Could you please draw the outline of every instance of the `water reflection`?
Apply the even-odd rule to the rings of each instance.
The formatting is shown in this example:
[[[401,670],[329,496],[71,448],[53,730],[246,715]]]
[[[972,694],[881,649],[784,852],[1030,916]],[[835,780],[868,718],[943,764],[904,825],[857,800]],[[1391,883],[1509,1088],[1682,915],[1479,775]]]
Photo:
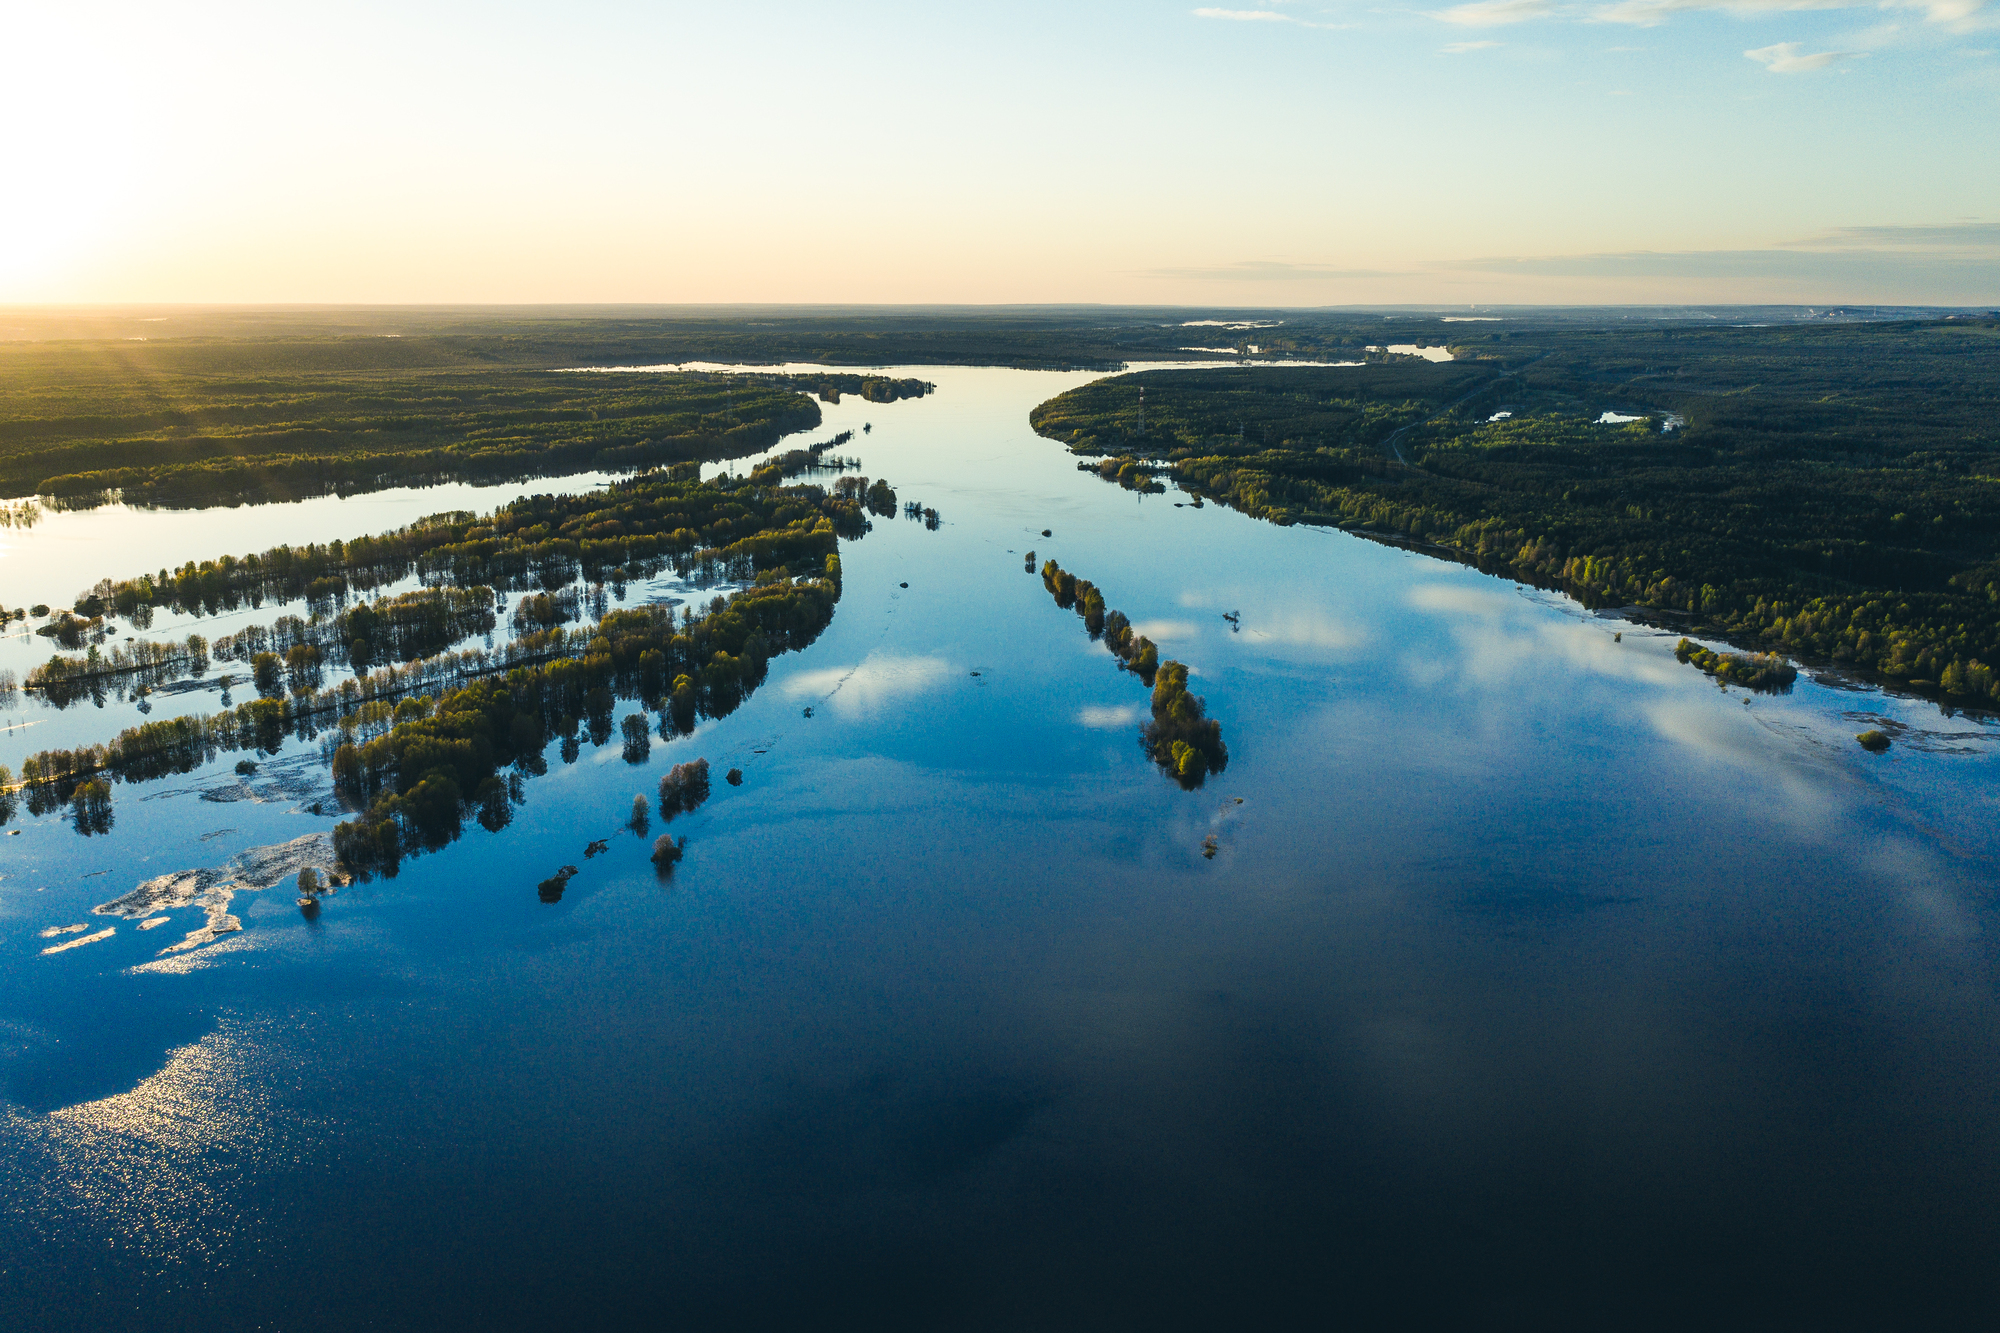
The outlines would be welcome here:
[[[786,678],[780,688],[789,698],[831,708],[836,713],[849,716],[868,716],[892,707],[905,706],[943,686],[945,682],[966,673],[942,656],[905,657],[889,653],[875,653],[857,664],[797,672]]]
[[[828,407],[834,429],[871,423],[862,460],[950,521],[888,522],[842,550],[846,590],[825,635],[732,714],[654,738],[633,768],[609,697],[572,722],[524,807],[304,923],[288,893],[238,897],[242,930],[158,969],[161,936],[132,929],[47,959],[37,930],[86,920],[108,869],[135,880],[220,859],[191,849],[204,832],[267,847],[314,827],[295,801],[156,799],[266,781],[222,765],[124,795],[110,835],[74,838],[65,809],[30,821],[0,867],[0,1022],[74,1068],[121,1069],[109,1038],[187,996],[226,1071],[202,1076],[184,1035],[154,1044],[197,1123],[212,1099],[252,1117],[179,1157],[153,1131],[56,1148],[55,1118],[12,1112],[4,1161],[13,1274],[126,1270],[107,1240],[129,1225],[106,1181],[132,1178],[131,1211],[163,1210],[201,1236],[176,1251],[239,1324],[278,1283],[222,1281],[232,1264],[311,1272],[341,1317],[632,1324],[663,1285],[688,1322],[809,1322],[829,1309],[888,1324],[1287,1323],[1336,1303],[1363,1321],[1504,1322],[1523,1311],[1579,1323],[1646,1291],[1686,1323],[1726,1306],[1748,1322],[1811,1323],[1987,1309],[2000,1246],[1993,865],[1999,809],[1989,722],[1826,682],[1754,699],[1673,660],[1674,638],[1352,535],[1279,528],[1107,488],[1024,427],[1027,410],[1083,376],[933,369],[935,396]],[[1148,634],[1171,634],[1229,740],[1230,765],[1197,792],[1163,781],[1135,737],[1146,697],[1016,563],[1028,548],[1097,577]],[[621,831],[633,791],[700,757],[738,776],[674,818],[665,894],[646,840]],[[166,1309],[137,1282],[72,1307],[103,1326]],[[1938,738],[1875,759],[1853,744],[1859,712]],[[379,990],[316,1024],[292,1021],[300,995]],[[54,1250],[53,1199],[79,1246]],[[554,907],[537,885],[575,864]],[[250,1229],[243,1198],[285,1224]]]

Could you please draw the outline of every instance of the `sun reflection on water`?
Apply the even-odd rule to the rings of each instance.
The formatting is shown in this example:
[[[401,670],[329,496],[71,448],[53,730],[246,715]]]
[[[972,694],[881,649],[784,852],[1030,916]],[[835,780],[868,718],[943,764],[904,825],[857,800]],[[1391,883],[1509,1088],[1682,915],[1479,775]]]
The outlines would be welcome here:
[[[12,1105],[0,1111],[6,1190],[39,1235],[52,1241],[82,1231],[106,1234],[165,1268],[218,1258],[254,1230],[259,1220],[251,1183],[297,1152],[295,1138],[308,1129],[294,1115],[277,1115],[271,1097],[270,1045],[241,1024],[226,1021],[220,1029],[169,1054],[164,1067],[127,1092],[33,1116]]]

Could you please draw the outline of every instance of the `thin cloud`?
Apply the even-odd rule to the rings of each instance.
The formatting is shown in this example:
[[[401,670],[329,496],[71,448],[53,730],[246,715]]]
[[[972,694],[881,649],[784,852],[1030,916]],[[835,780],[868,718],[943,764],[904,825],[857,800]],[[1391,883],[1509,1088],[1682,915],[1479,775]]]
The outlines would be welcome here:
[[[1558,10],[1552,0],[1475,0],[1440,11],[1428,11],[1427,16],[1440,21],[1461,26],[1486,27],[1507,25],[1552,16]]]
[[[1744,56],[1765,65],[1768,71],[1775,74],[1803,73],[1824,69],[1841,61],[1864,57],[1866,52],[1832,51],[1802,54],[1802,43],[1788,42],[1745,51]]]
[[[1771,13],[1839,9],[1856,7],[1856,0],[1621,0],[1621,2],[1595,9],[1590,16],[1594,21],[1645,27],[1659,26],[1675,13],[1720,10],[1740,14]]]
[[[1864,8],[1920,11],[1925,22],[1961,34],[1994,26],[1989,13],[1990,0],[1614,0],[1610,3],[1566,3],[1561,0],[1471,0],[1441,10],[1421,12],[1433,20],[1468,27],[1496,27],[1540,19],[1563,19],[1654,28],[1680,13],[1724,12],[1740,17],[1772,14]],[[1293,21],[1274,11],[1237,11],[1203,10],[1198,13]]]
[[[1965,222],[1949,224],[1897,226],[1865,226],[1836,228],[1805,239],[1781,243],[1785,249],[1844,251],[1885,249],[1922,251],[1976,249],[2000,249],[2000,223]]]
[[[1990,19],[1981,18],[1988,0],[1886,0],[1884,8],[1913,9],[1924,11],[1925,22],[1942,26],[1953,32],[1965,33],[1993,26]]]
[[[1156,269],[1148,272],[1147,277],[1223,281],[1269,281],[1336,280],[1410,276],[1407,272],[1341,269],[1309,264],[1297,264],[1275,261],[1246,261],[1224,266]]]
[[[1870,7],[1865,0],[1623,0],[1596,8],[1589,16],[1594,21],[1645,27],[1659,26],[1676,12],[1725,11],[1739,16]],[[1926,21],[1961,33],[1982,26],[1980,17],[1989,0],[1878,0],[1879,8],[1922,10]]]
[[[1448,54],[1459,54],[1503,46],[1502,42],[1490,40],[1482,40],[1451,43],[1442,48],[1442,52]]]
[[[1640,251],[1571,255],[1501,257],[1440,261],[1435,269],[1516,277],[1637,280],[1791,283],[1799,291],[1850,293],[1839,297],[1817,296],[1810,299],[1870,300],[1861,293],[1876,292],[1900,305],[1908,300],[1888,295],[1899,290],[1921,290],[1937,293],[1926,301],[1956,305],[1991,302],[2000,292],[1992,249],[1923,249],[1882,246],[1873,248],[1819,249],[1787,248],[1698,251]]]
[[[1310,22],[1287,14],[1271,10],[1242,10],[1204,7],[1191,10],[1192,14],[1199,18],[1230,21],[1255,22],[1275,22],[1316,29],[1337,30],[1348,28],[1353,25]]]

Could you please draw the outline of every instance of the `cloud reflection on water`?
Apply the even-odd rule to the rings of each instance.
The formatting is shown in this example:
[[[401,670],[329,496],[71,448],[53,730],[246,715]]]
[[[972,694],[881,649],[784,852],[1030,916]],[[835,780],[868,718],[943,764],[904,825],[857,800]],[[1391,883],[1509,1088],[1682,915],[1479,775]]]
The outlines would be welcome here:
[[[943,656],[903,656],[873,652],[857,664],[800,672],[786,678],[779,688],[784,695],[795,701],[813,701],[813,706],[825,706],[844,717],[865,716],[936,690],[948,679],[963,673]]]
[[[1117,706],[1086,706],[1079,711],[1078,721],[1081,726],[1092,729],[1115,730],[1131,725],[1139,719],[1140,711],[1136,705]]]

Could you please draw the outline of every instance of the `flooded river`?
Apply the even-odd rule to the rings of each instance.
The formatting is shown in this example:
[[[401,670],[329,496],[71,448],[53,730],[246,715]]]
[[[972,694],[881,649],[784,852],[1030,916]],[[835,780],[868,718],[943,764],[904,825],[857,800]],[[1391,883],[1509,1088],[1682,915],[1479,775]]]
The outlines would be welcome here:
[[[0,837],[0,1300],[17,1328],[862,1325],[897,1327],[1264,1326],[1295,1320],[1623,1321],[1625,1308],[1789,1326],[1985,1309],[2000,1291],[2000,1002],[1995,976],[2000,802],[1994,724],[1806,675],[1784,696],[1729,691],[1673,658],[1674,637],[1416,552],[1110,486],[1027,427],[1029,410],[1090,374],[907,367],[938,390],[920,401],[829,405],[820,431],[939,520],[884,519],[841,551],[846,586],[831,626],[733,713],[628,764],[616,738],[528,779],[514,820],[327,898],[315,919],[246,869],[336,822],[320,748],[294,741],[244,776],[230,754],[195,774],[115,786],[109,831],[81,836],[69,812],[17,816]],[[0,530],[0,604],[66,603],[100,577],[394,527],[425,514],[603,482],[596,476],[495,491],[458,487],[185,514],[106,509]],[[1229,746],[1228,768],[1191,792],[1162,776],[1137,742],[1148,694],[1023,567],[1029,550],[1088,579],[1190,673]],[[623,820],[669,765],[698,756],[744,777],[672,825],[687,853],[664,884]],[[198,903],[164,906],[158,928],[91,911],[158,877],[199,869],[239,875],[234,932],[163,955],[210,919]],[[0,760],[108,736],[138,716],[118,695],[56,711],[22,695],[0,708]],[[159,616],[150,634],[227,633],[297,606],[200,619]],[[153,699],[153,718],[217,706],[200,690]],[[51,650],[31,636],[0,644],[20,673]],[[536,886],[566,863],[581,868],[554,904]],[[668,581],[616,597],[706,596]],[[1898,741],[1876,756],[1852,740],[1871,727]]]

